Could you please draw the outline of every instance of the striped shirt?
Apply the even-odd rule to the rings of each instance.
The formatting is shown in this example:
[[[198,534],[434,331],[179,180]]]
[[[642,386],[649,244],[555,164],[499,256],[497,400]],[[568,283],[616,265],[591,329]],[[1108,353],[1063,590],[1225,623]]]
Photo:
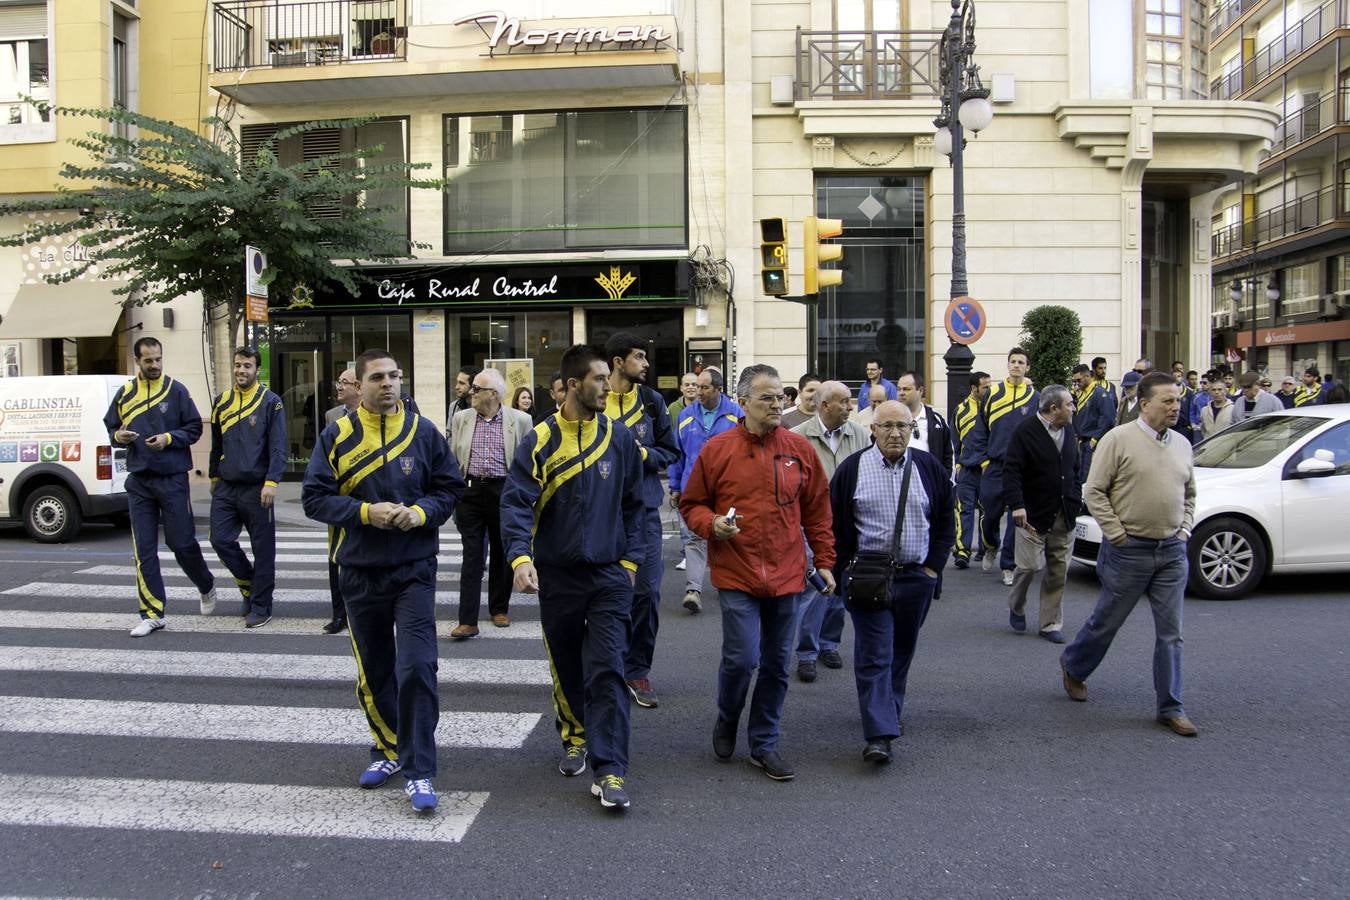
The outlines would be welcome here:
[[[507,468],[504,449],[503,426],[504,416],[500,405],[494,416],[489,419],[477,414],[471,444],[467,475],[474,477],[504,477],[507,473]]]
[[[859,533],[858,550],[889,553],[892,548],[895,522],[905,464],[913,451],[909,449],[893,464],[887,461],[875,444],[863,454],[859,461],[858,480],[853,499],[855,519]],[[900,544],[899,564],[921,563],[927,556],[929,544],[931,501],[918,474],[911,472],[907,503]]]

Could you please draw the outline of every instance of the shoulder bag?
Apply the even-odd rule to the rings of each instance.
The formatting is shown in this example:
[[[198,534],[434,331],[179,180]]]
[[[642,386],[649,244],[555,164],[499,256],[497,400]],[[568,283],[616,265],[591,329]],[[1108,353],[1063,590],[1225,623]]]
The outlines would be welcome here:
[[[902,528],[904,521],[913,462],[912,453],[906,460],[902,481],[891,548],[889,552],[875,551],[859,551],[849,562],[845,569],[848,578],[845,602],[849,609],[856,612],[877,612],[889,610],[891,606],[891,588],[894,576],[898,568]]]

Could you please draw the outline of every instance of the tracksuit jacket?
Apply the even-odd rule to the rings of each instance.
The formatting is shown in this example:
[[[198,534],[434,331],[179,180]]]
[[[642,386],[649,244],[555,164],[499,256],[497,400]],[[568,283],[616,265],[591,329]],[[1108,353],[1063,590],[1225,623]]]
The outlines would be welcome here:
[[[617,561],[635,573],[645,556],[642,459],[633,434],[623,425],[598,412],[591,420],[571,421],[556,413],[538,425],[518,444],[501,498],[501,534],[513,569],[526,562],[555,567],[607,565]],[[621,510],[617,521],[612,515],[614,509]]]
[[[1034,387],[1025,381],[1019,385],[1013,385],[1005,380],[994,385],[981,403],[975,424],[968,439],[969,447],[966,451],[982,462],[1002,463],[1012,433],[1026,415],[1034,414],[1038,406],[1038,393]]]
[[[743,413],[739,406],[724,393],[720,399],[711,430],[704,430],[700,412],[702,405],[697,400],[682,410],[676,423],[676,438],[681,456],[680,460],[668,468],[668,483],[671,491],[683,491],[695,464],[696,459],[706,442],[715,436],[735,427]]]
[[[405,409],[401,402],[397,411],[388,415],[372,412],[361,406],[325,427],[311,457],[302,488],[302,504],[307,517],[335,526],[333,558],[343,567],[393,567],[438,556],[440,527],[448,520],[465,487],[459,467],[443,435],[433,423]],[[379,502],[398,502],[421,514],[422,524],[408,531],[370,527],[369,506]]]
[[[110,435],[120,429],[138,432],[138,438],[128,447],[127,467],[129,474],[172,475],[189,472],[192,467],[190,448],[201,436],[203,427],[201,418],[186,387],[169,376],[163,375],[151,382],[139,376],[128,381],[115,395],[103,421]],[[169,443],[161,452],[146,448],[145,439],[160,434],[168,435]]]
[[[659,473],[679,460],[680,452],[664,399],[655,389],[639,384],[625,394],[609,393],[605,413],[610,419],[623,423],[638,440],[643,472],[643,497],[648,509],[659,509],[665,502],[665,491]]]
[[[243,392],[235,388],[222,394],[214,404],[211,417],[212,439],[208,470],[209,477],[237,483],[277,485],[286,467],[286,430],[283,401],[277,395],[258,382],[249,392]]]
[[[974,456],[968,439],[974,427],[978,412],[978,400],[968,396],[957,406],[953,432],[954,452],[955,462],[964,468],[978,465],[982,461]]]
[[[1077,412],[1074,418],[1074,430],[1080,439],[1099,439],[1114,426],[1116,404],[1113,396],[1106,383],[1092,380],[1085,391],[1075,397]]]

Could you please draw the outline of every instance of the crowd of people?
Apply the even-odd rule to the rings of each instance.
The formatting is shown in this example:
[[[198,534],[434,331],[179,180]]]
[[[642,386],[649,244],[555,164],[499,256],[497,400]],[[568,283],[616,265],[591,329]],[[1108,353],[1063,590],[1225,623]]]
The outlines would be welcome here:
[[[608,810],[628,807],[630,708],[661,705],[652,678],[661,611],[663,505],[679,511],[686,614],[701,614],[709,576],[723,623],[712,746],[718,759],[733,757],[744,726],[750,762],[778,782],[796,776],[778,744],[793,660],[802,683],[845,665],[839,650],[847,621],[854,629],[853,669],[865,763],[886,764],[902,731],[907,678],[929,608],[942,594],[945,567],[1000,569],[1012,631],[1026,633],[1028,593],[1039,574],[1038,635],[1064,647],[1059,660],[1065,693],[1086,701],[1087,681],[1140,597],[1148,598],[1157,634],[1153,665],[1158,722],[1181,736],[1199,733],[1182,706],[1181,605],[1196,497],[1190,443],[1245,418],[1284,408],[1345,400],[1311,368],[1273,394],[1255,373],[1158,371],[1144,358],[1114,386],[1102,357],[1074,368],[1071,385],[1033,385],[1027,351],[1011,349],[1002,380],[976,371],[951,423],[927,403],[923,374],[911,370],[889,381],[880,360],[869,360],[860,390],[809,373],[798,379],[793,406],[776,369],[748,365],[733,384],[714,366],[684,374],[674,403],[648,385],[647,341],[619,332],[602,347],[569,347],[542,403],[525,387],[511,393],[497,369],[461,368],[444,431],[425,417],[403,391],[400,364],[385,350],[368,350],[337,378],[337,398],[307,466],[301,497],[306,515],[328,527],[333,616],[324,632],[350,630],[360,704],[372,736],[370,759],[357,784],[375,789],[400,772],[413,810],[436,809],[437,631],[434,606],[440,529],[453,517],[464,547],[454,641],[477,637],[484,576],[492,626],[509,628],[511,592],[538,593],[562,775],[593,774],[591,791]],[[115,443],[125,446],[140,617],[130,635],[143,638],[166,626],[166,596],[158,560],[158,530],[200,594],[200,614],[215,612],[217,589],[194,535],[187,476],[203,423],[185,387],[164,373],[161,345],[145,337],[134,345],[138,372],[116,395],[104,420]],[[263,627],[271,618],[275,571],[274,501],[286,456],[284,405],[258,378],[259,353],[242,347],[233,354],[233,386],[213,401],[210,414],[211,544],[236,581],[244,628]],[[1073,522],[1084,507],[1101,524],[1100,594],[1094,611],[1071,642],[1064,635],[1062,601]],[[252,559],[238,545],[242,530],[249,534]]]

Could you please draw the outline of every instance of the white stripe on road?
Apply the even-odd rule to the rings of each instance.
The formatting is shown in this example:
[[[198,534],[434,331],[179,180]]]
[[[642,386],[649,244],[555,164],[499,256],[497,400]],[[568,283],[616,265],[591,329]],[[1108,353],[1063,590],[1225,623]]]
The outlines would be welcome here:
[[[351,656],[177,651],[86,649],[88,648],[0,647],[0,671],[83,673],[117,675],[202,677],[207,678],[246,678],[253,681],[272,679],[288,681],[352,681],[355,677],[355,665]],[[438,678],[441,683],[543,685],[551,683],[547,661],[541,660],[440,658]],[[158,636],[151,636],[148,641],[163,640]],[[170,619],[167,630],[174,626]]]
[[[313,553],[278,553],[275,558],[277,563],[311,563],[317,565],[326,564],[327,558],[325,553],[317,551]],[[447,565],[451,564],[458,565],[461,561],[461,554],[445,555],[437,555],[437,563]],[[170,551],[159,551],[158,558],[163,561],[174,561],[176,556]],[[215,554],[209,550],[209,546],[203,548],[203,555],[209,562],[218,560]]]
[[[209,705],[165,702],[116,701],[0,696],[0,731],[22,733],[238,741],[366,746],[371,742],[365,716],[356,708]],[[438,747],[499,749],[519,749],[542,717],[539,713],[469,712],[441,712],[435,738]]]
[[[305,539],[323,542],[327,540],[327,529],[290,529],[278,528],[275,533],[278,539]],[[461,539],[461,535],[455,530],[446,530],[439,533],[439,539],[443,542],[452,541],[458,543]]]
[[[136,589],[133,583],[124,585],[41,582],[31,582],[0,592],[0,595],[21,595],[25,596],[123,602],[134,605],[136,601]],[[274,603],[332,603],[329,588],[278,588],[274,590]],[[195,586],[184,587],[166,586],[167,599],[171,601],[187,601],[196,603],[201,596]],[[217,584],[218,599],[227,606],[237,599],[232,593],[232,580]],[[437,591],[435,604],[445,606],[458,604],[458,591]],[[531,594],[512,595],[511,603],[518,606],[538,605],[538,596]],[[130,577],[135,578],[134,568],[127,567]]]
[[[0,628],[33,629],[63,629],[127,631],[136,621],[134,613],[104,613],[0,610]],[[312,635],[327,638],[320,630],[328,618],[300,618],[278,617],[259,629],[244,629],[241,618],[228,615],[205,617],[190,615],[172,618],[172,630],[178,632],[220,634],[245,632],[249,634]],[[517,621],[506,629],[484,624],[479,633],[482,637],[498,639],[542,640],[542,630],[539,621]],[[440,638],[448,638],[452,623],[441,621]]]
[[[439,806],[434,815],[414,815],[402,790],[386,790],[155,780],[0,775],[0,823],[23,826],[48,826],[281,836],[320,839],[336,838],[453,843],[461,841],[489,798],[487,792],[446,792],[439,794]]]
[[[133,579],[137,576],[135,566],[99,565],[77,570],[74,575],[86,575],[124,577]],[[283,572],[287,581],[302,580],[318,580],[327,583],[328,573],[327,568],[307,570],[288,567]],[[225,585],[233,585],[233,576],[224,566],[210,569],[217,580],[223,580]],[[174,578],[187,579],[186,575],[174,565],[162,568],[162,575],[165,579]]]

